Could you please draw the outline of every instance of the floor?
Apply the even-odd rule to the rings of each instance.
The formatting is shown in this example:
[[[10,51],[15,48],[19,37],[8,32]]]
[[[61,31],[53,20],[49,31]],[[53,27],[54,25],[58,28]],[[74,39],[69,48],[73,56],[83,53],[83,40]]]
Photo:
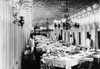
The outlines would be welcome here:
[[[39,55],[36,55],[36,54],[39,54],[37,53],[35,54],[35,55],[33,54],[24,55],[23,53],[21,58],[21,69],[40,69],[40,56]],[[34,55],[34,56],[33,56]]]
[[[36,69],[36,63],[32,60],[28,60],[22,59],[21,69]]]

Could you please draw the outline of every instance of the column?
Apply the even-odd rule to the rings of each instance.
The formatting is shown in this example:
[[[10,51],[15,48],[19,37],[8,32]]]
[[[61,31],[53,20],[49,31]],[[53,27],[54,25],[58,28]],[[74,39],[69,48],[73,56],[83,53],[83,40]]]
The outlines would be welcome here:
[[[87,34],[87,29],[85,24],[84,27],[84,38],[85,36],[84,41],[85,44],[84,44],[86,48],[86,44]]]
[[[79,45],[79,33],[78,29],[75,33],[76,39],[76,45]]]
[[[91,37],[93,41],[93,48],[95,48],[95,30],[96,29],[92,28],[91,33]],[[97,32],[97,34],[98,34],[98,33]]]
[[[84,24],[83,26],[82,37],[83,42],[82,40],[83,43],[84,48],[86,44],[86,28]]]
[[[68,32],[66,32],[66,43],[68,43]]]
[[[64,40],[66,43],[66,30],[64,33]]]
[[[68,30],[68,44],[70,41],[70,32]]]
[[[98,30],[97,26],[98,27],[96,23],[94,23],[95,25],[95,48],[98,49],[98,33],[97,28]]]

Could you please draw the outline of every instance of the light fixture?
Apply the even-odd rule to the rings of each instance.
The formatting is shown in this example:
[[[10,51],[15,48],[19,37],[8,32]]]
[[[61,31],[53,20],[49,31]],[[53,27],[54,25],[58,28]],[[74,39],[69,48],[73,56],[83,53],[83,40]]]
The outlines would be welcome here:
[[[74,25],[75,28],[79,28],[80,24],[79,26],[79,23],[76,22]]]
[[[14,19],[13,23],[19,26],[21,26],[22,29],[24,24],[24,19],[23,18],[25,17],[21,16],[20,15],[20,20],[18,20],[15,16],[15,21]]]
[[[55,29],[57,28],[60,29],[61,27],[61,23],[63,22],[59,20],[55,20],[53,21]]]
[[[22,29],[23,27],[24,21],[24,17],[22,16],[18,16],[19,12],[16,8],[17,7],[12,7],[12,12],[14,19],[13,23],[19,26],[21,26]],[[20,19],[19,20],[19,18],[20,18]]]
[[[54,26],[56,30],[57,27],[57,23],[58,21],[57,20],[53,20]]]
[[[71,21],[69,17],[69,13],[68,15],[65,14],[63,19],[61,20],[62,22],[63,29],[67,29],[66,30],[70,29],[71,25],[71,23],[70,25]]]
[[[65,14],[63,21],[62,22],[63,26],[62,24],[63,28],[64,29],[68,30],[72,27],[77,28],[81,27],[80,26],[78,22],[73,23],[69,16],[69,14],[68,14],[66,16]]]
[[[21,26],[21,28],[23,28],[24,22],[24,18],[25,17],[21,16],[20,15],[19,26]]]

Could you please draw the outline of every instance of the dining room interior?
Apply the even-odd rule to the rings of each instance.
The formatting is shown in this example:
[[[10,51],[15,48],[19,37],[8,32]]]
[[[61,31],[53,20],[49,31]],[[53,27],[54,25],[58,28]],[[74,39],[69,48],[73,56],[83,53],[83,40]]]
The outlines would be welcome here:
[[[100,69],[100,0],[0,0],[0,50],[0,69]]]

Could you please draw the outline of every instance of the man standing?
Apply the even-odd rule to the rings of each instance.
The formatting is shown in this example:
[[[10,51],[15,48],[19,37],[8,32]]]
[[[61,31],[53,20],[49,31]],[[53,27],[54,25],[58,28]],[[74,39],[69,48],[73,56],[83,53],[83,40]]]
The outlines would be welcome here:
[[[35,43],[34,39],[34,35],[32,34],[30,34],[30,39],[31,51],[32,53],[34,51]]]
[[[89,50],[89,48],[93,48],[93,39],[92,41],[90,33],[87,37],[86,42],[86,46]]]
[[[73,38],[71,34],[70,36],[70,42],[71,46],[73,42]]]

